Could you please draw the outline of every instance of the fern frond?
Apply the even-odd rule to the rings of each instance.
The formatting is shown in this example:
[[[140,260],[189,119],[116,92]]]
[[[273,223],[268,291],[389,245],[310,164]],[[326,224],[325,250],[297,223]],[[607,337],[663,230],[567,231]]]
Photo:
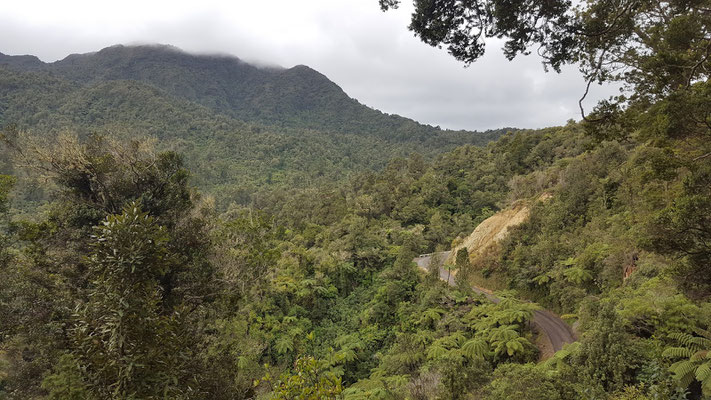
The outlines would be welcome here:
[[[413,335],[413,342],[418,345],[425,346],[429,344],[433,341],[433,333],[430,331],[424,330],[418,332]]]
[[[695,375],[696,379],[701,382],[704,382],[708,380],[711,381],[711,362],[706,362],[696,368]]]
[[[447,349],[439,345],[435,344],[434,344],[428,348],[427,353],[427,358],[432,360],[444,358],[448,353]]]
[[[514,325],[505,325],[491,330],[489,337],[491,341],[508,341],[517,338],[519,334],[516,329],[518,327]]]
[[[687,360],[683,360],[675,363],[670,366],[669,370],[674,373],[674,378],[679,382],[682,387],[688,387],[692,382],[695,377],[694,373],[695,367],[694,363]]]
[[[428,325],[436,322],[440,320],[442,315],[445,313],[445,310],[438,308],[430,308],[423,312],[416,324],[421,325]]]
[[[507,355],[512,356],[518,352],[523,352],[524,350],[524,346],[521,340],[526,340],[523,338],[517,338],[517,340],[513,340],[506,343]]]
[[[481,339],[472,339],[463,344],[461,349],[464,356],[470,359],[483,358],[490,352],[489,346],[485,340]]]
[[[671,347],[664,350],[662,354],[663,357],[672,358],[687,358],[691,357],[694,353],[693,351],[687,348],[681,347]]]
[[[693,354],[690,358],[691,361],[693,361],[697,362],[702,361],[710,357],[709,351],[705,350],[701,350],[703,351],[698,351]]]
[[[695,337],[689,334],[681,332],[677,332],[669,335],[669,337],[677,341],[683,345],[684,346],[688,347],[692,344]]]

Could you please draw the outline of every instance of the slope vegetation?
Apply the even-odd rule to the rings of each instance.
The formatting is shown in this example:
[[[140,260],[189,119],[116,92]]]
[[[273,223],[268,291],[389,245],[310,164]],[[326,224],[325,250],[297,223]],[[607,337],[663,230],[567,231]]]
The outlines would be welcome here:
[[[43,71],[82,85],[90,85],[102,82],[128,80],[141,82],[157,88],[172,96],[196,103],[215,111],[241,120],[294,128],[304,128],[330,132],[345,132],[376,135],[391,140],[425,140],[442,132],[437,128],[419,124],[412,120],[395,115],[388,115],[368,107],[351,98],[336,84],[320,73],[304,65],[287,68],[254,66],[235,57],[219,55],[192,55],[170,46],[127,46],[117,45],[92,53],[71,55],[54,63],[43,63],[33,56],[9,56],[0,54],[0,64],[22,72]]]
[[[219,197],[217,202],[224,207],[231,202],[249,204],[254,193],[268,187],[305,187],[330,184],[343,179],[356,172],[383,168],[391,158],[417,153],[430,157],[463,144],[482,144],[501,135],[504,130],[481,133],[445,131],[371,109],[350,98],[334,83],[305,65],[288,69],[256,67],[233,57],[191,55],[167,46],[114,46],[95,53],[71,56],[49,65],[31,56],[0,56],[0,126],[16,125],[20,129],[45,137],[68,131],[83,137],[94,134],[115,138],[153,137],[158,140],[157,148],[177,151],[185,156],[194,174],[194,183]]]

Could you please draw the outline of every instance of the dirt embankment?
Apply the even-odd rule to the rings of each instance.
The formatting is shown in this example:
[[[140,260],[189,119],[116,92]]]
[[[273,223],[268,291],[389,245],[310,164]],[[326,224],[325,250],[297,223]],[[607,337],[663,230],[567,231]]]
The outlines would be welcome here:
[[[474,260],[491,246],[505,238],[508,232],[509,228],[516,226],[527,220],[530,210],[527,204],[523,201],[518,201],[508,208],[500,211],[488,218],[478,225],[474,231],[452,250],[449,257],[446,261],[447,264],[454,264],[458,249],[466,248],[469,254],[470,260]]]

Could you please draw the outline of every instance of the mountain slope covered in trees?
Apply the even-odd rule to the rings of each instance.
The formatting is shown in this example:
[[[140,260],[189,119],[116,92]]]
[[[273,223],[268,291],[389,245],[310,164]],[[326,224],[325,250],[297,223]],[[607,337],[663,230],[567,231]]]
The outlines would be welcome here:
[[[72,55],[52,63],[44,63],[30,56],[14,56],[0,55],[0,65],[23,72],[46,72],[55,76],[84,86],[109,81],[138,81],[155,87],[174,97],[188,100],[220,113],[245,121],[295,128],[303,128],[329,132],[355,133],[373,135],[389,140],[414,141],[426,140],[442,131],[396,115],[389,115],[368,107],[349,97],[340,87],[318,72],[304,65],[288,68],[255,66],[231,56],[191,55],[171,46],[126,46],[116,45],[93,53]]]
[[[85,137],[91,134],[125,138],[146,136],[158,138],[160,148],[175,150],[185,155],[189,166],[195,171],[195,184],[216,194],[223,206],[232,201],[247,204],[254,192],[269,186],[307,186],[340,180],[357,171],[383,168],[390,158],[417,152],[428,157],[465,143],[482,144],[499,136],[504,130],[484,132],[446,131],[419,124],[406,118],[387,115],[362,105],[350,98],[324,76],[304,66],[287,69],[254,67],[235,58],[190,55],[172,48],[153,46],[131,47],[115,46],[95,53],[72,56],[52,64],[45,64],[31,57],[0,56],[0,123],[48,137],[60,132],[70,132]]]
[[[482,54],[485,35],[506,38],[506,55],[515,56],[537,43],[551,68],[576,61],[589,80],[612,80],[625,84],[626,94],[603,102],[582,122],[549,129],[509,132],[487,146],[461,145],[427,158],[410,151],[425,141],[410,142],[366,132],[323,132],[248,123],[141,79],[84,81],[47,70],[30,57],[14,61],[26,70],[3,69],[2,113],[17,119],[21,129],[3,129],[0,194],[0,397],[11,399],[290,399],[677,400],[705,400],[711,396],[711,95],[711,2],[707,1],[635,1],[459,2],[417,0],[411,28],[427,43],[446,46],[455,57],[470,63]],[[256,137],[253,147],[275,153],[247,153],[236,159],[269,174],[243,203],[217,208],[209,195],[227,192],[218,185],[197,191],[182,156],[163,145],[135,139],[134,129],[182,130],[187,152],[226,148],[234,123],[240,123]],[[352,144],[356,138],[381,141],[407,157],[394,157],[380,171],[368,169],[315,186],[284,178],[313,177],[312,167],[329,158],[262,158],[285,153],[284,138],[302,141],[312,131],[314,144],[338,137]],[[419,271],[412,259],[418,254],[455,248],[487,217],[518,202],[531,205],[528,218],[487,249],[471,256],[460,248],[446,269],[457,271],[454,288],[438,280],[439,270]],[[542,360],[530,319],[541,306],[556,312],[577,331],[578,341]],[[52,138],[40,131],[23,132],[43,123],[75,131]],[[499,290],[497,304],[471,290],[472,283]],[[47,194],[40,204],[28,204],[28,181]],[[188,155],[200,183],[213,178]],[[164,126],[143,104],[154,106],[171,124]],[[112,135],[86,135],[103,124]],[[196,147],[213,136],[220,138],[213,146]],[[381,0],[383,9],[398,5],[398,0]],[[337,155],[357,148],[333,146]],[[204,159],[216,163],[227,151]],[[282,160],[296,163],[280,170]]]
[[[709,217],[709,164],[694,161],[698,150],[684,153],[684,141],[653,145],[637,141],[596,141],[576,123],[565,127],[509,134],[486,147],[464,146],[430,160],[415,155],[393,160],[383,171],[358,174],[342,184],[310,188],[274,188],[255,197],[251,208],[232,207],[221,216],[188,185],[188,173],[175,153],[154,153],[148,144],[138,146],[91,138],[81,143],[67,136],[49,150],[24,148],[25,154],[34,154],[32,167],[56,183],[55,200],[32,219],[3,218],[2,254],[6,284],[0,292],[1,313],[7,316],[0,344],[0,393],[10,398],[81,398],[112,397],[107,388],[120,388],[119,397],[252,398],[290,399],[305,393],[320,393],[316,398],[459,399],[475,396],[486,399],[653,399],[702,399],[705,338],[711,316],[710,283],[705,278],[704,220]],[[417,254],[451,248],[494,212],[522,200],[534,204],[529,218],[483,256],[455,258],[457,287],[448,287],[434,274],[421,274],[411,260]],[[520,299],[534,300],[575,322],[580,340],[541,363],[529,322],[537,306]],[[498,283],[503,300],[498,306],[469,290],[469,283]],[[7,194],[14,180],[5,176],[0,187]],[[116,336],[128,347],[114,350]],[[3,203],[22,199],[3,194]],[[550,199],[536,203],[544,192]]]

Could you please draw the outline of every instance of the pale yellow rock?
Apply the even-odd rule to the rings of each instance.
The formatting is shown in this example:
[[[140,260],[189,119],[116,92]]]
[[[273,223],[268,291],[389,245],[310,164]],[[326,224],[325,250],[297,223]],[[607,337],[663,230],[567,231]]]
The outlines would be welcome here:
[[[530,210],[523,202],[517,202],[511,207],[500,211],[480,223],[470,235],[464,239],[460,245],[453,249],[447,262],[449,264],[453,264],[458,250],[465,247],[468,251],[470,258],[474,258],[478,254],[482,252],[487,248],[495,243],[500,241],[506,237],[509,228],[520,224],[528,218]]]
[[[507,235],[509,229],[522,223],[528,219],[531,210],[524,200],[516,201],[511,207],[500,211],[480,223],[471,234],[467,237],[457,246],[452,251],[446,263],[454,265],[458,249],[466,248],[469,254],[471,260],[473,260],[486,249],[496,243],[504,239]],[[544,193],[538,197],[537,201],[548,201],[552,196],[548,193]]]

